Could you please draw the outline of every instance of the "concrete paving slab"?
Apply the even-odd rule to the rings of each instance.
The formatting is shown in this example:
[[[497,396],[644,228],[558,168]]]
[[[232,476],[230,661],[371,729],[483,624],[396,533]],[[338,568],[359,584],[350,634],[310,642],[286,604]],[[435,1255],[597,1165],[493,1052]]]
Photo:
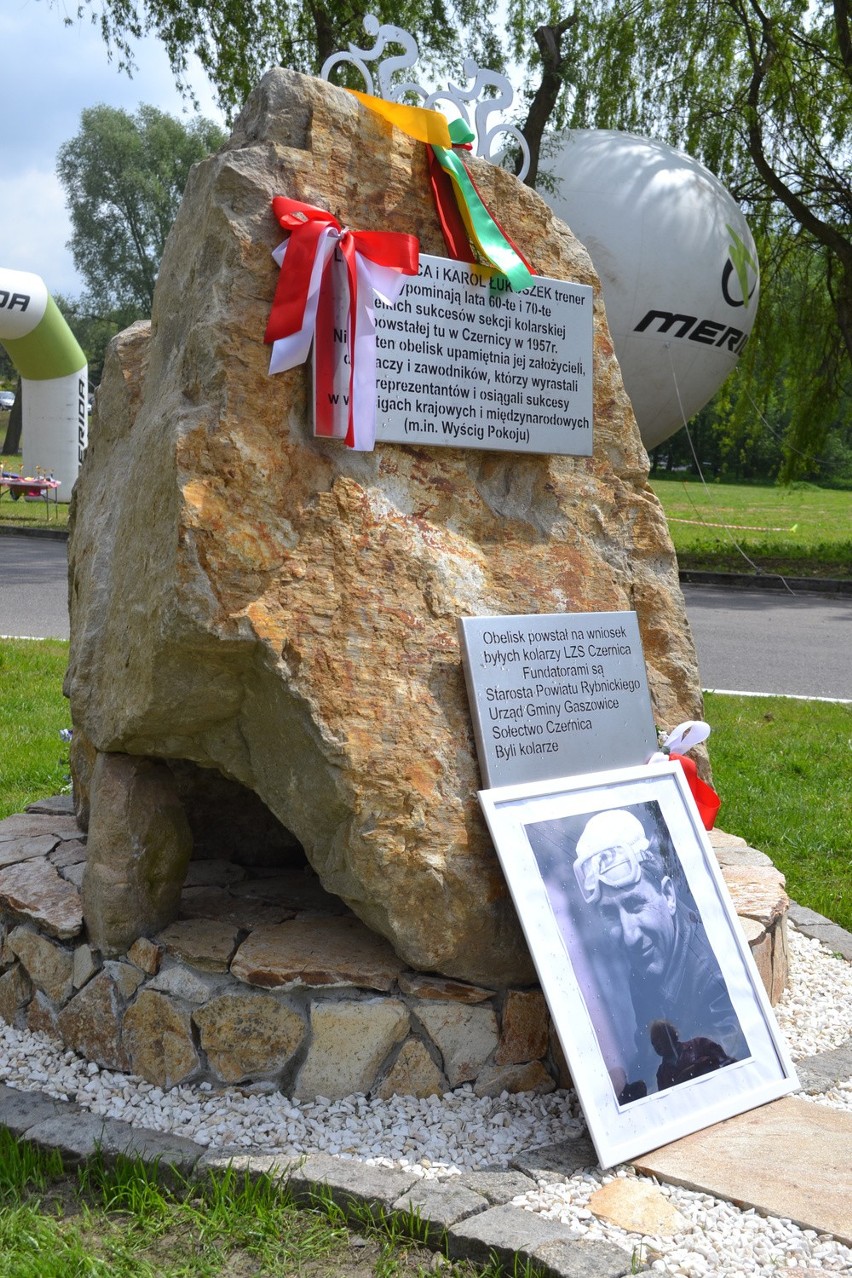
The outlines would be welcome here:
[[[310,1154],[294,1169],[287,1180],[295,1201],[302,1203],[312,1202],[318,1193],[326,1193],[349,1216],[357,1216],[360,1211],[391,1210],[394,1202],[421,1180],[415,1174],[394,1169],[366,1165],[354,1160],[344,1159],[324,1154]]]
[[[802,1091],[807,1094],[815,1094],[826,1091],[840,1083],[852,1078],[852,1038],[834,1049],[815,1055],[797,1063],[797,1072]]]
[[[522,1267],[524,1261],[531,1259],[534,1250],[548,1242],[576,1243],[579,1237],[568,1225],[548,1220],[536,1214],[517,1207],[501,1204],[450,1227],[447,1236],[448,1253],[452,1260],[467,1259],[485,1265],[494,1257],[513,1271],[516,1255]]]
[[[792,901],[788,913],[788,918],[804,935],[821,942],[834,953],[840,955],[847,960],[852,961],[852,934],[809,908]]]
[[[461,1176],[456,1178],[459,1184],[481,1195],[492,1205],[498,1205],[510,1202],[514,1198],[534,1190],[538,1182],[521,1172],[507,1169],[488,1171],[476,1171],[462,1172]]]
[[[19,1138],[36,1124],[66,1112],[80,1113],[79,1108],[68,1103],[52,1099],[41,1093],[24,1091],[0,1083],[0,1125]]]
[[[402,1213],[415,1212],[425,1229],[423,1237],[426,1245],[434,1249],[441,1246],[446,1230],[451,1226],[487,1209],[488,1203],[484,1197],[459,1185],[455,1177],[443,1182],[421,1180],[394,1202],[393,1210]]]
[[[766,1215],[788,1219],[799,1226],[827,1234],[852,1247],[852,1114],[792,1097],[786,1097],[672,1143],[634,1161],[636,1168],[669,1183],[714,1195]]]
[[[519,1152],[511,1161],[510,1166],[515,1170],[523,1173],[538,1183],[563,1179],[568,1180],[577,1172],[587,1167],[594,1168],[598,1166],[598,1159],[590,1138],[585,1134],[548,1145],[531,1148]]]
[[[648,1267],[639,1260],[638,1255],[632,1255],[610,1243],[583,1240],[567,1243],[558,1241],[545,1243],[533,1251],[532,1256],[536,1271],[544,1278],[617,1278],[647,1272]]]

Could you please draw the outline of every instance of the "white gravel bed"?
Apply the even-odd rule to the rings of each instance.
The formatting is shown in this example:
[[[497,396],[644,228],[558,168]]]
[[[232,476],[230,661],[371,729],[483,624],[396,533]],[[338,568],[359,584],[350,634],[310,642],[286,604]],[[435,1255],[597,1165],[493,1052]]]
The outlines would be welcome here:
[[[818,940],[807,938],[790,926],[788,930],[790,949],[790,979],[788,987],[775,1009],[776,1016],[794,1060],[835,1048],[852,1037],[852,964],[831,954]]]
[[[469,1086],[441,1098],[396,1097],[385,1102],[354,1096],[337,1102],[292,1100],[263,1088],[183,1086],[166,1091],[135,1077],[105,1070],[56,1045],[44,1035],[20,1032],[0,1023],[0,1080],[12,1086],[78,1102],[91,1112],[191,1138],[202,1145],[233,1146],[290,1156],[311,1152],[339,1154],[376,1165],[401,1167],[430,1179],[487,1167],[506,1166],[518,1150],[555,1142],[583,1132],[585,1125],[574,1092],[478,1099]],[[607,1240],[646,1257],[659,1272],[677,1275],[768,1276],[783,1268],[807,1268],[852,1274],[852,1250],[784,1221],[765,1219],[699,1193],[661,1186],[691,1223],[687,1232],[674,1238],[642,1238],[596,1219],[585,1205],[594,1189],[616,1176],[634,1176],[630,1168],[604,1173],[592,1167],[566,1181],[540,1186],[515,1203],[551,1218],[568,1221],[588,1238]],[[791,986],[776,1011],[795,1059],[834,1047],[852,1036],[852,966],[790,929]],[[852,1109],[852,1083],[831,1089],[818,1101]]]

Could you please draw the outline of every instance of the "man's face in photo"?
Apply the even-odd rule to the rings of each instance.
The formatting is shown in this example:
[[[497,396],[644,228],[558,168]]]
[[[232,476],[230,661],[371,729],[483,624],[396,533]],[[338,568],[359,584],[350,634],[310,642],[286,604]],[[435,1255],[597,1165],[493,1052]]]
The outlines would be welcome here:
[[[642,976],[660,977],[666,972],[674,949],[676,901],[674,887],[670,878],[665,877],[659,887],[643,873],[637,882],[624,888],[615,888],[601,883],[598,907],[612,941],[623,946],[635,973]]]

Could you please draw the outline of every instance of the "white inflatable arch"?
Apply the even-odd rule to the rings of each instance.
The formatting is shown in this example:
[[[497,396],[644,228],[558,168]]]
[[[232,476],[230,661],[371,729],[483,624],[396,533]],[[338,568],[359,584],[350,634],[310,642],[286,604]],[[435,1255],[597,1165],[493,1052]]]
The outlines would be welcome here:
[[[23,474],[34,477],[39,467],[60,482],[59,499],[68,502],[87,446],[88,412],[88,370],[86,357],[40,277],[34,274],[0,267],[0,340],[22,380],[22,410]]]

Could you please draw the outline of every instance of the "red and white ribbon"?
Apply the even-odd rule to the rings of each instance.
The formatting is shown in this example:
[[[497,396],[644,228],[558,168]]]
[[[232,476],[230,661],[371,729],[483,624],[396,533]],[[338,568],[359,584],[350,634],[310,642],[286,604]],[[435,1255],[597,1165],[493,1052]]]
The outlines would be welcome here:
[[[698,776],[696,763],[682,753],[705,741],[710,733],[710,727],[705,721],[685,721],[670,732],[663,743],[662,751],[655,753],[648,762],[662,761],[668,759],[679,763],[683,771],[705,828],[712,829],[721,803],[719,796],[712,788]]]
[[[418,272],[419,244],[416,237],[396,232],[351,231],[325,210],[277,195],[273,200],[273,211],[280,225],[291,234],[272,252],[281,269],[264,341],[273,345],[269,373],[283,372],[306,361],[313,343],[315,359],[316,434],[343,439],[349,447],[371,451],[375,441],[376,373],[375,300],[393,307],[405,285],[405,277]],[[348,383],[341,397],[335,390],[335,332],[344,334],[344,365],[348,366]]]

